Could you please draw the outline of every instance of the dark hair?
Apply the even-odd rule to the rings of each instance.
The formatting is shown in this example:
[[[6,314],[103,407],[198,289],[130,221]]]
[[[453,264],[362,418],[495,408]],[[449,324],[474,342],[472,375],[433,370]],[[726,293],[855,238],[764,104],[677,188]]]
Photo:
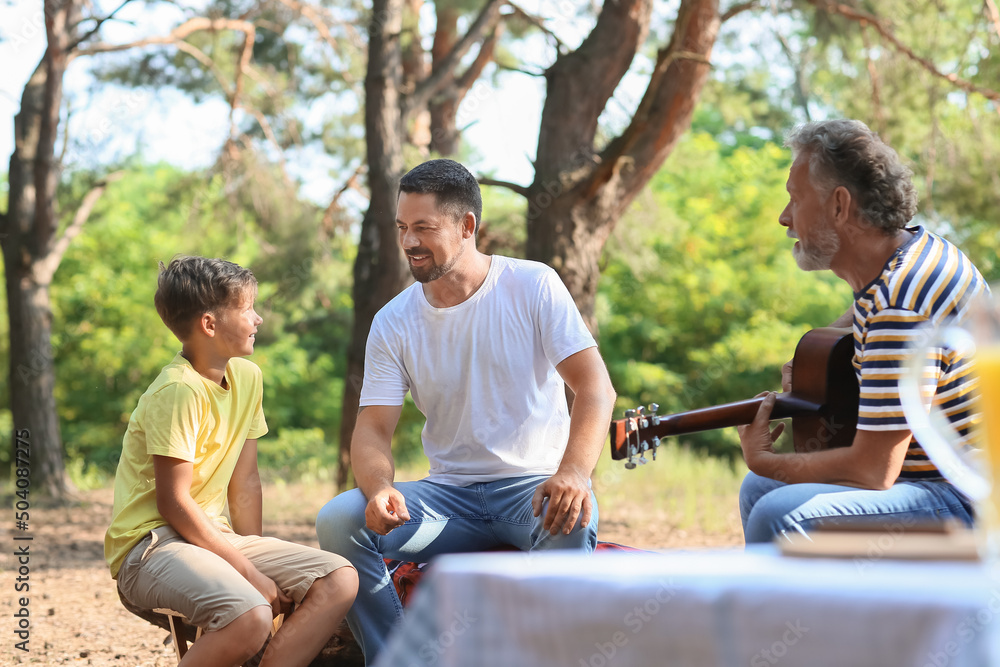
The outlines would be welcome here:
[[[804,151],[809,153],[811,182],[820,192],[829,195],[838,185],[846,187],[858,205],[858,213],[871,225],[889,234],[901,229],[912,219],[917,209],[917,195],[912,180],[912,171],[902,163],[897,153],[860,121],[840,119],[808,123],[791,130],[784,143],[797,155]]]
[[[161,261],[157,290],[154,297],[154,303],[158,313],[164,323],[182,342],[190,333],[193,322],[203,314],[227,307],[240,305],[245,299],[255,297],[257,282],[251,271],[226,260],[189,256],[181,256],[173,259],[166,268]]]
[[[482,198],[478,182],[472,174],[460,163],[447,159],[435,159],[423,163],[415,167],[402,177],[399,184],[399,192],[418,194],[435,193],[437,206],[457,220],[471,211],[476,217],[475,233],[478,233],[482,211]]]

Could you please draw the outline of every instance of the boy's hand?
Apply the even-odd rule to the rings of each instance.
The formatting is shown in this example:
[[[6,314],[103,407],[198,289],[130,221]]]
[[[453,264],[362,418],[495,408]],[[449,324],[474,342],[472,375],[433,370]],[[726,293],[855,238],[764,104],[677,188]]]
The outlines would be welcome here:
[[[291,609],[292,601],[277,585],[274,581],[262,573],[254,566],[248,573],[247,579],[264,597],[270,603],[272,610],[272,616],[275,617],[284,613],[289,613]]]
[[[403,495],[396,489],[390,486],[372,496],[369,501],[365,511],[366,523],[368,528],[380,535],[386,535],[394,529],[402,525],[410,518],[405,503]]]

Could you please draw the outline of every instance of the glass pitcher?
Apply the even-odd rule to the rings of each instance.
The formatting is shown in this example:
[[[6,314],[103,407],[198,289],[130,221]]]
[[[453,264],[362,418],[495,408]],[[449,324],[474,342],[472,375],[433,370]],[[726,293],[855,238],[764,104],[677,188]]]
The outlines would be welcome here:
[[[907,421],[917,440],[941,474],[975,503],[977,531],[980,536],[981,552],[995,562],[1000,555],[1000,485],[994,482],[1000,479],[1000,300],[986,293],[971,302],[963,318],[923,327],[913,345],[899,387],[901,401]],[[948,407],[947,394],[935,401],[936,378],[932,370],[942,359],[946,363],[953,359],[963,364],[957,372],[974,382],[977,395],[971,415],[971,424],[964,436],[945,414]]]

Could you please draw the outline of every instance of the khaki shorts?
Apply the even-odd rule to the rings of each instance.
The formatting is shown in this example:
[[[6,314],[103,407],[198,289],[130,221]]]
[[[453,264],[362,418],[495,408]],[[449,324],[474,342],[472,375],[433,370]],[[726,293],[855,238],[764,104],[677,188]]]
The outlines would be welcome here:
[[[168,608],[181,613],[194,624],[208,631],[218,630],[256,606],[270,606],[267,600],[240,573],[221,557],[205,549],[188,543],[169,526],[163,526],[152,531],[131,550],[120,568],[117,578],[119,589],[124,598],[136,606],[145,609]],[[350,564],[345,558],[325,551],[268,537],[244,536],[223,530],[222,535],[262,573],[270,578],[297,604],[301,602],[315,580]]]

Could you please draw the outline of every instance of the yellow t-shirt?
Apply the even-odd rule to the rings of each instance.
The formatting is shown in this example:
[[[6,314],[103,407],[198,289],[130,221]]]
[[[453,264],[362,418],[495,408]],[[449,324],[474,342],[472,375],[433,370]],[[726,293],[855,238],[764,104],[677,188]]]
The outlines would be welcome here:
[[[105,538],[105,555],[113,578],[130,550],[150,531],[168,523],[157,511],[153,459],[155,454],[193,462],[191,496],[211,519],[228,526],[224,511],[229,483],[245,440],[258,438],[267,432],[262,406],[263,383],[261,370],[253,363],[243,358],[232,358],[225,369],[228,390],[202,377],[179,352],[143,394],[130,418],[115,479],[113,517]]]

